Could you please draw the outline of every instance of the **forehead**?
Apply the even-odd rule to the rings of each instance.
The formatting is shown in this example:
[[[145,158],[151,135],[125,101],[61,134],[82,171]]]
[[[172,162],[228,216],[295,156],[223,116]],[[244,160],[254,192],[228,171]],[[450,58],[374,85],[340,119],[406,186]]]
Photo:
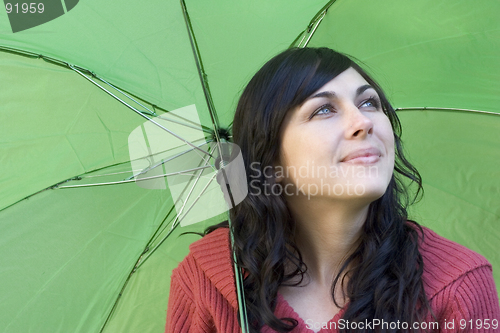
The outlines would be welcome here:
[[[339,95],[351,95],[355,92],[358,87],[369,84],[354,68],[350,67],[331,80],[311,95],[314,95],[323,91],[329,91],[334,92]]]
[[[280,128],[280,135],[282,135],[285,128],[294,118],[304,116],[302,109],[306,110],[310,105],[316,103],[313,101],[319,99],[314,97],[319,94],[321,97],[323,91],[334,98],[355,98],[359,88],[370,84],[353,68],[350,67],[345,70],[309,96],[302,104],[288,111]]]

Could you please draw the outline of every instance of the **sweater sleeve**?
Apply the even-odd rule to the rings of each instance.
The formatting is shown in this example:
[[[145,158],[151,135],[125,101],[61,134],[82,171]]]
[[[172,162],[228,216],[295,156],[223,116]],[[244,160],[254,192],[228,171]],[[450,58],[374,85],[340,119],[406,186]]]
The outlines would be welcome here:
[[[197,291],[199,290],[198,272],[196,264],[193,258],[188,255],[172,273],[168,306],[167,312],[166,333],[210,333],[214,332],[210,314],[204,307],[200,306],[200,299]]]
[[[188,332],[192,322],[194,310],[194,302],[192,293],[186,291],[182,284],[179,274],[175,270],[171,277],[171,281],[167,314],[166,329],[166,333],[178,333]]]
[[[500,309],[498,296],[490,266],[481,266],[463,275],[444,290],[433,300],[446,305],[440,319],[440,332],[462,332],[467,333],[498,332],[500,328]],[[444,298],[448,298],[449,302],[445,302]]]
[[[166,323],[166,333],[236,333],[241,332],[238,321],[237,304],[237,298],[230,247],[229,232],[228,228],[219,228],[190,245],[190,252],[172,273]]]

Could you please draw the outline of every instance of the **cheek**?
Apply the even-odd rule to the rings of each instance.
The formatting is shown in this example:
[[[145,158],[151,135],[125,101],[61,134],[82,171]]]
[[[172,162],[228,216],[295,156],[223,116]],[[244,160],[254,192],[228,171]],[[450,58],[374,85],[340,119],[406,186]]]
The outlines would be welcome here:
[[[391,174],[392,174],[394,170],[395,160],[395,142],[394,135],[390,135],[392,136],[389,139],[388,146],[387,146],[389,158],[389,162],[391,170]]]
[[[282,138],[282,142],[280,148],[281,154],[281,160],[285,163],[295,164],[299,163],[300,164],[302,160],[307,159],[311,152],[317,149],[317,145],[312,141],[315,139],[308,134],[303,131],[294,130],[296,131],[288,131]]]
[[[395,141],[394,138],[394,134],[390,121],[387,116],[384,115],[382,120],[380,123],[380,135],[387,147],[392,147],[394,151],[394,145]]]
[[[389,158],[389,162],[393,168],[394,165],[395,155],[395,140],[394,133],[392,129],[392,127],[388,118],[384,115],[383,121],[381,121],[380,132],[380,137],[386,149],[387,154]]]

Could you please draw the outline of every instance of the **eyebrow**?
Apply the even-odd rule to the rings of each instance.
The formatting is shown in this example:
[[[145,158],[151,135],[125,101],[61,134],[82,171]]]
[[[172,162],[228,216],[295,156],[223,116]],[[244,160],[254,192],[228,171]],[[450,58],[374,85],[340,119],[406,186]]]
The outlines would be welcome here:
[[[306,101],[307,101],[314,98],[320,98],[325,97],[331,99],[335,98],[336,96],[335,92],[331,91],[322,91],[324,92],[320,92],[306,99]],[[367,84],[368,85],[364,85],[357,88],[356,92],[355,97],[357,97],[362,94],[362,93],[368,89],[374,89],[371,85]]]

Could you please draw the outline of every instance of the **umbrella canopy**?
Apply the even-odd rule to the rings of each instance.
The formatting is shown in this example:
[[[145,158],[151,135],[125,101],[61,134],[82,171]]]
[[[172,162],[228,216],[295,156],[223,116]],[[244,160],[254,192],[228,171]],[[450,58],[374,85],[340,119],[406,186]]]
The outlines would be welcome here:
[[[89,0],[79,2],[70,12],[44,24],[13,34],[6,15],[0,22],[0,100],[0,230],[1,278],[0,332],[161,332],[165,323],[170,271],[187,254],[187,245],[198,237],[191,235],[177,237],[180,232],[200,230],[225,218],[224,214],[184,229],[175,229],[166,242],[162,242],[175,216],[174,203],[168,190],[150,190],[132,183],[78,188],[61,188],[72,179],[107,174],[107,180],[123,179],[122,172],[131,172],[128,137],[145,120],[88,79],[92,80],[144,114],[154,117],[195,103],[202,126],[213,127],[191,47],[181,4],[177,1],[106,1]],[[497,167],[500,155],[498,94],[500,86],[500,25],[494,14],[500,9],[495,1],[476,3],[472,9],[467,2],[397,1],[339,0],[335,2],[317,1],[254,1],[250,2],[220,1],[215,3],[187,0],[185,6],[221,128],[229,127],[238,95],[251,76],[267,59],[290,45],[300,35],[294,44],[331,47],[359,58],[384,88],[396,108],[415,108],[400,111],[407,152],[424,177],[425,199],[412,210],[412,218],[485,255],[496,267],[500,267],[497,248],[498,240],[500,174]],[[113,85],[128,93],[132,100],[113,89]],[[486,111],[494,114],[465,111],[455,109]]]
[[[212,126],[190,43],[181,4],[177,1],[124,1],[106,2],[89,0],[80,2],[69,11],[54,20],[13,34],[7,14],[0,21],[0,94],[2,102],[0,106],[0,188],[0,252],[4,259],[0,273],[2,301],[0,319],[0,332],[158,332],[164,329],[171,269],[186,255],[188,244],[198,237],[188,235],[180,238],[181,242],[165,242],[135,271],[135,267],[147,247],[156,248],[169,230],[169,224],[176,216],[169,190],[153,190],[137,186],[134,182],[79,188],[61,188],[85,177],[85,181],[99,182],[104,172],[106,181],[123,179],[129,176],[131,168],[127,138],[145,120],[87,79],[91,79],[130,105],[151,116],[195,104],[202,125]],[[285,1],[242,3],[219,1],[216,6],[199,1],[186,4],[193,29],[201,33],[197,38],[221,126],[226,128],[232,120],[231,111],[238,92],[252,73],[268,58],[289,45],[324,3],[320,1],[311,1],[291,7]],[[199,230],[224,218],[216,218],[175,232],[168,239],[175,239],[180,231]],[[97,77],[127,92],[135,101],[123,95]]]

